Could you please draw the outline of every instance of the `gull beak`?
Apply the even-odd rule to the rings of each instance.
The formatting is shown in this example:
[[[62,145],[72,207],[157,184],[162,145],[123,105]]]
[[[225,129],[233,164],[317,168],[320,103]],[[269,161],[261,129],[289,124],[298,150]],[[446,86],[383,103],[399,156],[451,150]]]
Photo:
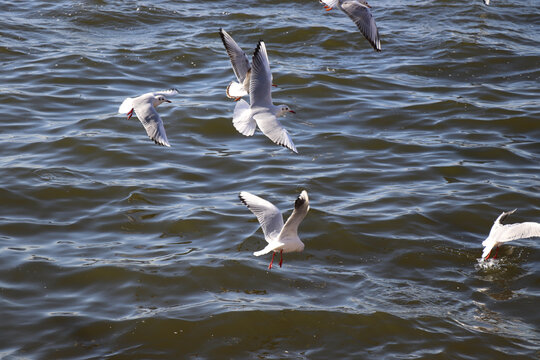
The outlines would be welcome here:
[[[272,87],[278,87],[278,85],[274,84],[272,84]]]
[[[167,99],[167,100],[164,101],[170,103],[171,103],[171,101]]]
[[[292,110],[287,110],[291,113],[296,114],[296,112]]]
[[[369,8],[373,8],[366,2],[365,5]]]

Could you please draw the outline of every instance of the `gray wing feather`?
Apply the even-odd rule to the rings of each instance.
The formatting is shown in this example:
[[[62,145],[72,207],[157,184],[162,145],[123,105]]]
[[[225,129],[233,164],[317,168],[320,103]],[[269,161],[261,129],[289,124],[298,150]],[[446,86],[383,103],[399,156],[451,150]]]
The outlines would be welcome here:
[[[244,84],[243,83],[250,68],[249,59],[245,53],[228,33],[224,30],[220,28],[220,35],[225,48],[229,56],[233,70],[240,84]]]
[[[344,1],[341,5],[342,10],[348,15],[357,26],[361,32],[369,42],[376,51],[381,51],[380,39],[377,27],[370,10],[367,7],[363,6],[356,1]]]
[[[151,103],[147,102],[142,103],[134,104],[134,109],[137,116],[143,125],[149,137],[157,144],[170,147],[165,131],[164,127],[163,122],[159,115]]]
[[[248,192],[242,191],[239,195],[240,200],[248,207],[257,218],[265,236],[266,241],[269,243],[277,237],[284,226],[282,214],[276,206],[269,202]]]
[[[259,41],[253,57],[252,63],[250,83],[250,104],[252,108],[257,106],[268,107],[272,104],[271,92],[272,82],[272,78],[269,61],[265,45],[263,41]]]
[[[253,116],[260,130],[269,138],[275,143],[288,148],[297,154],[297,150],[287,130],[283,127],[279,121],[276,116],[269,112],[261,112],[254,115]]]

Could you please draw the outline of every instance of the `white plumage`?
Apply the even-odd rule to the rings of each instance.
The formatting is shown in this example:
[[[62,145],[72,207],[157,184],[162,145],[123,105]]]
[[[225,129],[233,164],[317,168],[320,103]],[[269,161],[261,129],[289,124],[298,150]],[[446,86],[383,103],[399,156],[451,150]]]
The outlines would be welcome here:
[[[507,212],[503,212],[495,221],[491,229],[488,237],[482,242],[482,246],[484,246],[482,257],[484,259],[488,259],[493,248],[497,248],[503,243],[518,239],[534,237],[540,237],[540,223],[528,222],[503,225],[503,222],[508,216],[514,213],[517,209]]]
[[[122,114],[127,114],[129,120],[134,112],[136,113],[137,117],[143,125],[148,135],[156,144],[170,147],[165,131],[162,119],[156,111],[156,107],[165,102],[171,103],[165,96],[175,95],[179,93],[176,89],[167,90],[147,93],[134,98],[126,98],[120,106],[118,112]]]
[[[282,253],[303,251],[304,245],[298,236],[297,230],[299,225],[306,215],[309,210],[309,200],[307,192],[303,190],[295,202],[295,206],[292,214],[284,225],[282,215],[279,209],[274,205],[266,200],[245,191],[240,192],[239,197],[242,202],[250,209],[257,218],[263,231],[266,240],[268,244],[264,249],[252,253],[256,256],[260,256],[273,251],[272,261],[269,266],[271,270],[275,253],[279,251],[281,255],[280,264],[280,268],[282,264]]]

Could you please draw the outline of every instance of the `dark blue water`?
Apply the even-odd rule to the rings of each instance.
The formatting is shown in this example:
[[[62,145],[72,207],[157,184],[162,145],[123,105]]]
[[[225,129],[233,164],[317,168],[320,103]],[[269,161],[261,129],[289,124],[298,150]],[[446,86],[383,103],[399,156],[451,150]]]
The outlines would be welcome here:
[[[540,67],[540,2],[494,0],[488,8],[482,1],[370,1],[381,34],[382,52],[377,54],[345,15],[337,9],[327,13],[317,1],[141,1],[136,3],[97,0],[80,2],[19,1],[0,5],[0,53],[2,130],[0,168],[0,357],[8,359],[179,359],[253,358],[272,359],[530,359],[539,357],[540,249],[537,238],[515,241],[500,248],[498,260],[479,264],[483,242],[498,214],[518,207],[508,222],[540,221]],[[234,76],[217,30],[225,28],[250,56],[259,39],[266,42],[275,82],[274,103],[285,103],[297,112],[280,119],[298,148],[298,156],[260,134],[244,138],[231,124],[234,102],[225,96],[225,89]],[[302,253],[285,254],[283,268],[266,269],[271,256],[255,257],[251,253],[266,246],[256,218],[238,199],[239,191],[249,191],[274,203],[288,216],[298,193],[306,189],[312,206],[298,233],[306,246]],[[181,93],[159,108],[172,148],[159,147],[149,140],[138,120],[116,114],[125,97],[176,87]]]

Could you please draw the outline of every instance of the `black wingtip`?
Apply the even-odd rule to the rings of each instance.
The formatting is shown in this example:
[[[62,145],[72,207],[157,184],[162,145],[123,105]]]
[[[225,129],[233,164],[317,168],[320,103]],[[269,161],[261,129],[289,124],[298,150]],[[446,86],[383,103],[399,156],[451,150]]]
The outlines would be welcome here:
[[[303,196],[302,198],[302,194],[300,194],[296,200],[295,203],[295,209],[297,209],[304,205],[306,201],[306,200]]]
[[[249,207],[247,203],[243,197],[242,198],[242,193],[241,191],[238,195],[238,196],[240,200],[245,206]]]

